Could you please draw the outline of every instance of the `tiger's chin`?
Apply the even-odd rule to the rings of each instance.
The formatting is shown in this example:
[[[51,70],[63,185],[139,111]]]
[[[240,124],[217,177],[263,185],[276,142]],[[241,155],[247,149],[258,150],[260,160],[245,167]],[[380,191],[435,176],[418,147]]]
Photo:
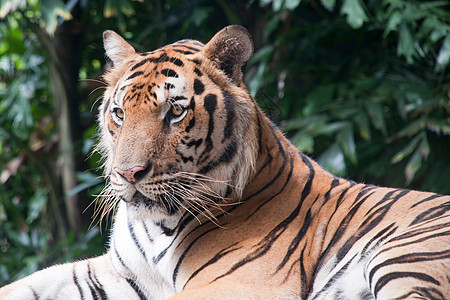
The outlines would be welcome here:
[[[130,200],[126,201],[128,205],[136,209],[143,209],[150,212],[162,213],[171,216],[176,214],[180,212],[181,204],[183,200],[179,195],[171,194],[157,194],[150,197],[145,195],[139,191],[137,189],[134,194]]]

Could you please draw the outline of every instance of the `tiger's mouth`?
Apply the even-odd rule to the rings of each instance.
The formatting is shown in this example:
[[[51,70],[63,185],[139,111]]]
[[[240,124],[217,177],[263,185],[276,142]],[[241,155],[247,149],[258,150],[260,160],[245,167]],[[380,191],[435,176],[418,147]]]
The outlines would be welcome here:
[[[151,198],[146,196],[137,190],[136,191],[131,200],[132,203],[136,205],[144,205],[146,208],[151,209],[157,208],[162,209],[168,213],[168,214],[172,215],[178,212],[184,200],[181,196],[173,193],[164,193],[155,195],[155,198]]]

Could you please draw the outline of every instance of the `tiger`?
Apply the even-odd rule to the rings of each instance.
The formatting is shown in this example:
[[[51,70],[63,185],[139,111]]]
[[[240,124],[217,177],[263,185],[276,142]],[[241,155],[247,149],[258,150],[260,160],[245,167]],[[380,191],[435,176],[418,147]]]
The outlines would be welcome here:
[[[381,187],[359,183],[333,175],[297,149],[258,106],[243,81],[244,69],[254,50],[251,36],[243,26],[231,25],[217,32],[207,44],[192,40],[182,40],[150,52],[139,51],[112,30],[103,32],[104,46],[110,65],[103,78],[107,84],[98,116],[100,131],[99,149],[105,158],[104,167],[108,183],[101,197],[106,209],[115,211],[108,251],[102,256],[49,267],[0,289],[0,299],[311,299],[450,299],[450,197],[433,193]]]

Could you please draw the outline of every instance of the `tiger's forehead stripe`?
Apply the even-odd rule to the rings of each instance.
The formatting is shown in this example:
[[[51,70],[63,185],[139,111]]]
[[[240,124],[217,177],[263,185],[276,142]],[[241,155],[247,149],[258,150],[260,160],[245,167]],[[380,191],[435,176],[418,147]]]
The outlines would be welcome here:
[[[144,97],[144,103],[153,102],[155,107],[158,103],[163,103],[170,99],[178,99],[174,102],[186,102],[188,99],[180,99],[179,96],[185,92],[186,86],[186,81],[176,68],[184,68],[187,62],[184,55],[192,54],[201,50],[203,46],[201,43],[189,40],[183,40],[154,51],[139,54],[143,58],[139,60],[129,69],[131,73],[122,83],[120,91],[131,85],[134,98],[126,97],[123,92],[122,99],[114,99],[120,104],[133,99],[137,100],[141,97],[135,97],[138,94]],[[132,81],[138,81],[141,76],[145,77],[154,76],[147,87],[148,91],[143,91],[135,92],[145,86],[145,83],[138,87],[138,82],[133,85]],[[196,95],[201,95],[205,89],[202,82],[196,79],[194,85]],[[163,82],[159,85],[154,81],[160,75],[164,76]],[[201,77],[202,73],[195,67],[194,73]]]

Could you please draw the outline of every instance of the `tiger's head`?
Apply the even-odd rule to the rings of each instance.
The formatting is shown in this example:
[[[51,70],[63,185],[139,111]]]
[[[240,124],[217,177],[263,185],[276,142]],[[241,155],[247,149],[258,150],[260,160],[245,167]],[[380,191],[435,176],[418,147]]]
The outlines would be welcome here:
[[[103,36],[106,53],[112,64],[104,76],[107,85],[99,115],[101,141],[99,146],[105,158],[105,171],[110,180],[109,194],[138,208],[165,215],[171,215],[184,210],[200,210],[224,201],[239,201],[242,190],[252,175],[257,152],[258,136],[254,101],[242,81],[242,71],[253,52],[253,44],[248,32],[241,26],[230,26],[220,31],[205,45],[197,41],[183,40],[151,52],[139,52],[113,31],[106,31]]]

